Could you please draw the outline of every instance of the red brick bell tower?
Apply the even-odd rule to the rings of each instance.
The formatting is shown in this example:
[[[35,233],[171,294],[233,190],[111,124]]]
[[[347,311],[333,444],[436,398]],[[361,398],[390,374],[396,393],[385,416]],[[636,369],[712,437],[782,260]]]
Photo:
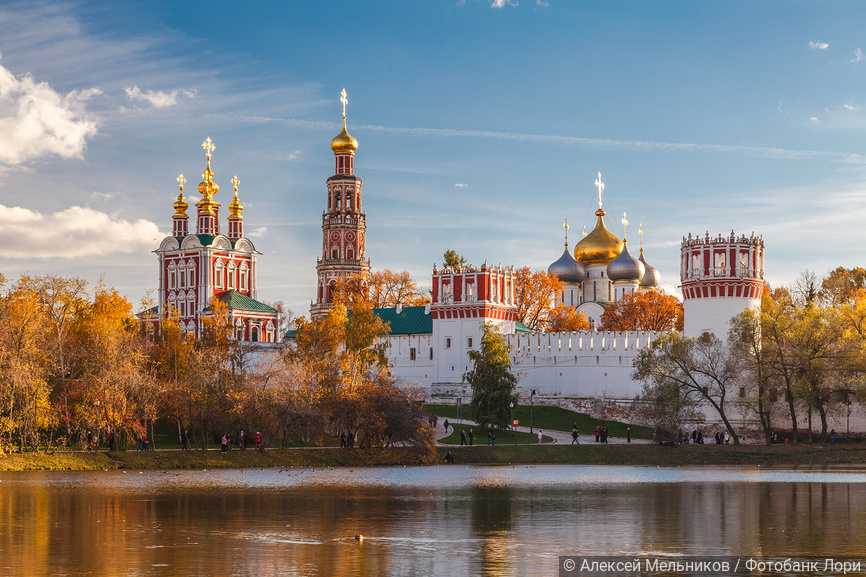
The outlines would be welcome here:
[[[323,214],[322,228],[323,234],[322,257],[317,260],[317,294],[315,302],[311,304],[311,318],[316,319],[325,315],[333,305],[331,292],[336,279],[341,277],[366,276],[370,269],[369,259],[365,258],[365,215],[361,206],[361,179],[354,175],[354,155],[359,143],[346,130],[346,106],[348,102],[345,88],[340,97],[343,106],[342,131],[330,142],[335,158],[335,174],[327,179],[327,207]]]

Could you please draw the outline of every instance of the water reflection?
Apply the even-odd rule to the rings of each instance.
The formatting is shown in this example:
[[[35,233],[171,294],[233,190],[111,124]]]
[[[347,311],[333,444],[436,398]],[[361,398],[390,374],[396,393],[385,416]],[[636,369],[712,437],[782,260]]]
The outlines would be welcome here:
[[[847,467],[792,470],[549,466],[545,467],[475,467],[387,468],[356,470],[282,470],[0,474],[0,574],[21,575],[344,575],[371,575],[522,575],[555,574],[559,554],[781,555],[863,556],[866,518],[866,470]]]

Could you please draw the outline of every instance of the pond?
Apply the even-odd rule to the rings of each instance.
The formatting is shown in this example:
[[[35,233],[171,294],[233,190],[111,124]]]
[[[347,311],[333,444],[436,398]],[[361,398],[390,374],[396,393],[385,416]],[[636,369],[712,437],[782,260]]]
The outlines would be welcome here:
[[[866,546],[866,467],[769,468],[719,467],[660,468],[615,466],[454,466],[347,469],[289,469],[0,473],[0,575],[394,575],[557,575],[560,555],[771,556],[863,557]]]

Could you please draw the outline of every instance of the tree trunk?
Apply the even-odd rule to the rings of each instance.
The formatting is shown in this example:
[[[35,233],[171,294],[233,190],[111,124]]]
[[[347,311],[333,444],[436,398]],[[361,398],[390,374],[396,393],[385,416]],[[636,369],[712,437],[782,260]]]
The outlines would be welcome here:
[[[794,397],[789,383],[786,383],[786,393],[788,400],[789,407],[792,423],[792,443],[796,445],[798,442],[798,427],[797,422],[796,409],[794,405]]]

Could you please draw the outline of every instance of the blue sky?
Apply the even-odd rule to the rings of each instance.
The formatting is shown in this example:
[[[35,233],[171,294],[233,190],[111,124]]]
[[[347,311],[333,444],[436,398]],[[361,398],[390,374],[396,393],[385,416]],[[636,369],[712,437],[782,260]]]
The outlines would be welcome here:
[[[348,89],[348,130],[359,142],[355,173],[364,180],[363,207],[368,217],[367,252],[374,268],[406,269],[427,286],[432,266],[451,247],[478,265],[485,261],[544,269],[562,253],[562,219],[569,218],[572,248],[584,224],[594,226],[596,173],[603,173],[608,227],[620,236],[622,211],[628,211],[630,245],[636,253],[638,223],[643,223],[646,256],[671,291],[679,284],[679,242],[686,234],[760,234],[766,241],[766,277],[774,286],[790,284],[804,267],[823,275],[834,266],[861,266],[866,236],[866,155],[864,151],[866,71],[866,4],[859,2],[620,2],[451,0],[439,1],[217,2],[8,2],[0,6],[0,209],[1,271],[11,280],[23,273],[81,276],[94,283],[101,277],[137,303],[157,282],[155,247],[170,230],[178,174],[184,173],[191,193],[205,165],[200,143],[209,135],[216,144],[213,164],[224,207],[230,202],[230,177],[238,174],[246,228],[259,250],[259,298],[284,301],[298,314],[306,313],[313,293],[327,178],[334,172],[329,140],[340,130],[340,89]]]

